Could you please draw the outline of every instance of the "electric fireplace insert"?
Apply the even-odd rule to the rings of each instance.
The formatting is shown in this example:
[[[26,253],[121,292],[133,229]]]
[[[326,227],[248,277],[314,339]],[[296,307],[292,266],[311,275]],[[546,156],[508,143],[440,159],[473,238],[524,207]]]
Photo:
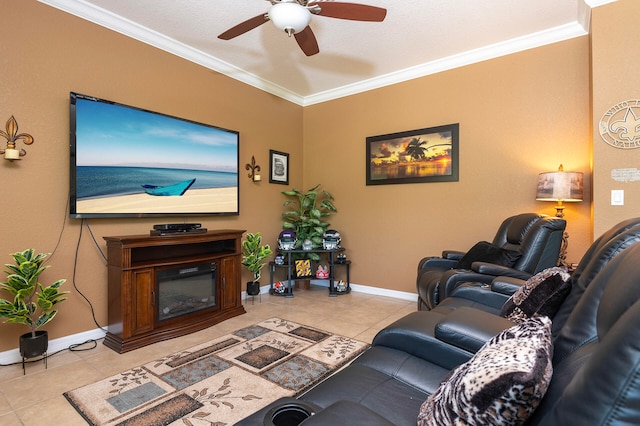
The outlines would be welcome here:
[[[216,306],[216,295],[217,267],[216,262],[176,267],[168,269],[161,269],[156,271],[157,296],[157,321],[159,322]]]

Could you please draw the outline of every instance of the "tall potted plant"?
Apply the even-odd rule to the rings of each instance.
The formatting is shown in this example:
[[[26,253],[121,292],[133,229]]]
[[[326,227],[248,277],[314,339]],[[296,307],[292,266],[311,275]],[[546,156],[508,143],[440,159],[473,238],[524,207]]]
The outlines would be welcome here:
[[[53,319],[57,315],[56,305],[65,300],[64,295],[68,293],[59,291],[60,286],[67,280],[61,279],[56,281],[48,287],[44,287],[39,281],[40,276],[49,265],[43,266],[44,259],[49,255],[41,253],[36,255],[34,248],[11,254],[16,264],[4,264],[8,268],[6,281],[0,283],[0,288],[10,294],[12,298],[6,299],[0,298],[0,318],[5,318],[5,323],[25,324],[30,330],[20,337],[20,353],[26,359],[44,354],[48,347],[48,332],[37,329],[43,326]]]
[[[324,233],[328,228],[330,224],[326,221],[328,217],[337,212],[334,202],[333,196],[328,192],[324,190],[320,191],[320,185],[317,185],[305,192],[294,189],[281,192],[288,198],[284,204],[287,209],[282,213],[283,223],[283,229],[293,230],[296,234],[296,248],[299,249],[304,241],[309,240],[312,244],[312,248],[322,247],[322,238]],[[320,259],[319,253],[308,253],[305,257],[316,261]]]
[[[254,234],[250,233],[246,234],[246,238],[242,243],[243,252],[242,255],[242,263],[253,275],[253,281],[247,283],[247,294],[252,295],[256,295],[260,293],[260,285],[259,280],[261,276],[261,271],[266,263],[264,260],[273,253],[269,245],[261,245],[262,239],[260,233],[258,232]]]

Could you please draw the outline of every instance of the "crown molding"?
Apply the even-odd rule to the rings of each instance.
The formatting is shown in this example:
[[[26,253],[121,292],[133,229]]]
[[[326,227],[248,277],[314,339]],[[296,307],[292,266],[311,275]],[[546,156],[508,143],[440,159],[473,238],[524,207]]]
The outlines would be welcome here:
[[[257,76],[233,65],[177,41],[82,0],[37,0],[40,2],[117,32],[220,73],[301,106],[307,106],[340,98],[476,63],[573,38],[588,34],[590,10],[588,6],[606,4],[617,0],[584,0],[588,9],[582,9],[576,22],[448,57],[377,77],[307,96],[303,96]]]
[[[259,77],[233,65],[177,41],[160,33],[156,32],[104,9],[81,0],[37,0],[40,2],[78,17],[109,29],[182,58],[210,69],[294,103],[302,105],[304,100],[302,96],[280,86]]]
[[[303,107],[383,87],[472,64],[538,47],[585,35],[588,33],[583,26],[577,23],[572,23],[536,33],[444,58],[374,78],[305,97]]]
[[[618,1],[619,0],[583,0],[585,4],[591,8],[593,8]]]

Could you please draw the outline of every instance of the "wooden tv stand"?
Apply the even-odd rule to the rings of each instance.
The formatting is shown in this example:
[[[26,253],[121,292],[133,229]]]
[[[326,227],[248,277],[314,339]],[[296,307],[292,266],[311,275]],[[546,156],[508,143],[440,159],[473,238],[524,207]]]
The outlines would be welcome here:
[[[219,230],[196,234],[182,234],[158,236],[140,235],[103,237],[107,243],[108,271],[108,330],[104,342],[106,346],[120,353],[126,352],[157,342],[188,334],[211,326],[229,318],[245,313],[241,299],[241,240],[244,230]],[[216,305],[163,321],[158,320],[157,303],[156,270],[171,267],[188,267],[205,263],[215,263],[217,271],[216,280]]]

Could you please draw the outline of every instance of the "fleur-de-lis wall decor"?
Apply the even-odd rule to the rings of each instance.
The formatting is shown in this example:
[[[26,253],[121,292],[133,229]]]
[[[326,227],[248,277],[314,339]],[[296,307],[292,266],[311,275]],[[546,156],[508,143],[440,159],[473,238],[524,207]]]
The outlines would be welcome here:
[[[4,154],[4,158],[9,161],[20,160],[22,156],[26,156],[26,149],[16,149],[16,142],[21,139],[25,145],[30,145],[34,142],[34,138],[30,134],[24,133],[18,133],[18,123],[12,115],[6,123],[6,131],[0,130],[0,136],[4,137],[7,141],[7,147],[4,149],[0,148],[0,154]]]
[[[619,103],[613,106],[606,111],[602,117],[598,126],[600,135],[605,142],[614,148],[627,149],[635,149],[640,148],[640,99],[631,99]]]
[[[248,162],[245,166],[246,170],[250,170],[248,176],[252,181],[257,182],[261,180],[261,177],[259,173],[261,169],[259,165],[257,165],[254,156],[252,156],[250,165]]]

